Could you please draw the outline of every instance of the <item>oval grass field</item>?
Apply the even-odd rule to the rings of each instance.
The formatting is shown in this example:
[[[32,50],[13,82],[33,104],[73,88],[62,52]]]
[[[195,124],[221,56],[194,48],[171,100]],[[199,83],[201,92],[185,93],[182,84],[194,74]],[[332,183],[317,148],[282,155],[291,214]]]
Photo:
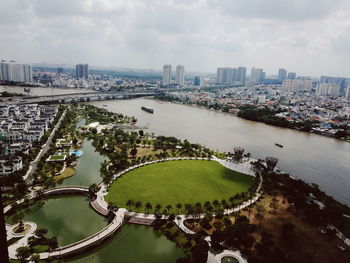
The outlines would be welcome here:
[[[210,201],[228,199],[238,193],[245,192],[249,189],[253,182],[254,177],[228,169],[215,161],[199,160],[180,160],[157,163],[145,166],[135,169],[125,174],[110,185],[108,194],[105,198],[106,202],[111,202],[120,207],[127,207],[126,203],[129,199],[135,202],[140,201],[142,204],[140,211],[147,211],[144,207],[147,202],[151,203],[153,208],[150,212],[151,214],[155,207],[159,203],[164,209],[167,205],[171,205],[174,209],[170,212],[176,212],[176,204],[194,204],[199,202],[203,205],[205,201]],[[130,210],[137,211],[133,206]]]

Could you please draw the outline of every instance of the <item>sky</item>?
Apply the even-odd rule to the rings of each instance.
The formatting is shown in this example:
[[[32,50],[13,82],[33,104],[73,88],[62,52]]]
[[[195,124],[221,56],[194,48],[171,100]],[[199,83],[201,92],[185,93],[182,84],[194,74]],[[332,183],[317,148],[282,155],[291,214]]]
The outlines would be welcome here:
[[[250,73],[250,67],[261,67],[269,74],[277,74],[278,68],[282,67],[299,75],[316,77],[322,75],[350,77],[350,0],[344,0],[0,0],[0,59],[13,60],[25,63],[37,63],[68,64],[87,63],[91,65],[121,68],[153,69],[160,70],[164,64],[184,65],[186,71],[197,72],[216,72],[217,67],[231,67],[246,66]]]

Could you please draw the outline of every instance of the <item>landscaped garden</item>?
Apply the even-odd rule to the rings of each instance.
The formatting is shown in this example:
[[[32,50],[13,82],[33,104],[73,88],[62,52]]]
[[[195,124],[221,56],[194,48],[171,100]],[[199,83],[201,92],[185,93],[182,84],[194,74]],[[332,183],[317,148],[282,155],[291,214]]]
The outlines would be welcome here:
[[[138,168],[127,173],[113,183],[109,189],[109,193],[106,197],[106,201],[111,202],[120,207],[127,207],[135,211],[152,212],[154,208],[158,205],[164,208],[171,206],[173,210],[172,212],[181,213],[178,204],[182,204],[182,208],[187,204],[194,204],[199,203],[203,204],[208,201],[213,203],[225,200],[229,200],[231,197],[248,191],[253,184],[254,178],[250,176],[228,169],[215,161],[201,160],[179,160],[158,163]],[[151,204],[152,208],[146,206],[147,202]],[[131,199],[135,205],[130,204]]]

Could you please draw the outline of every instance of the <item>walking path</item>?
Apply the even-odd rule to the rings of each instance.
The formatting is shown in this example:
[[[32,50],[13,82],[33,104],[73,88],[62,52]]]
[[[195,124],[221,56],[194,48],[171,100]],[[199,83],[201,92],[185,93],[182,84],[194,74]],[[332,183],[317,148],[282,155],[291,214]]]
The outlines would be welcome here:
[[[115,231],[123,225],[124,215],[126,211],[125,209],[120,209],[115,213],[115,217],[111,223],[100,231],[89,237],[74,243],[57,249],[51,252],[39,253],[40,259],[46,259],[50,257],[63,257],[75,254],[82,251],[99,244],[104,240],[114,234]]]
[[[34,161],[31,162],[29,168],[27,172],[23,178],[27,183],[31,183],[33,179],[32,176],[36,171],[37,170],[37,166],[42,157],[43,156],[44,156],[49,149],[52,142],[54,136],[57,130],[60,126],[62,121],[66,114],[66,112],[65,110],[62,114],[61,118],[59,120],[52,131],[48,139],[44,145],[42,146],[40,151]]]
[[[185,160],[208,160],[208,158],[192,157],[178,157],[176,158],[169,158],[158,160],[151,161],[136,165],[128,168],[114,175],[112,179],[110,184],[100,183],[100,190],[96,193],[97,197],[95,201],[91,203],[92,207],[100,214],[108,213],[108,203],[104,200],[104,196],[108,194],[108,187],[118,178],[132,170],[144,166],[156,163],[168,161]],[[234,163],[214,157],[211,160],[217,161],[222,165],[229,169],[233,170],[253,176],[255,176],[254,171],[250,162],[255,160],[250,158],[246,161],[241,163]],[[235,207],[231,209],[226,209],[223,214],[230,214],[236,212],[245,208],[251,205],[257,201],[261,197],[262,177],[259,177],[260,181],[255,194],[252,198]],[[196,233],[189,229],[183,224],[186,219],[197,219],[205,217],[205,213],[203,213],[199,215],[177,215],[174,223],[184,232],[188,234],[194,234]],[[155,215],[150,214],[131,212],[126,213],[133,217],[135,222],[148,222],[156,219]],[[162,216],[162,219],[168,219],[170,216]]]

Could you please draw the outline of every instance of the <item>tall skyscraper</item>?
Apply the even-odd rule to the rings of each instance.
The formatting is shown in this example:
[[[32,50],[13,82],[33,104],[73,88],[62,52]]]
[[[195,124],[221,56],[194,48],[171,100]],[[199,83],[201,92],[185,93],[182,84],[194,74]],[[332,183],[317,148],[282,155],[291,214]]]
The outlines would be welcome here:
[[[238,70],[238,77],[237,81],[242,82],[240,83],[245,83],[246,79],[246,67],[239,67]]]
[[[254,68],[254,66],[251,70],[251,81],[255,84],[261,84],[262,82],[265,78],[265,71],[264,73],[263,69],[259,68]]]
[[[169,86],[171,84],[172,74],[172,66],[168,64],[167,64],[163,66],[163,76],[162,85],[165,86]]]
[[[285,69],[281,68],[280,68],[278,72],[278,81],[283,82],[283,80],[285,80],[287,75],[287,71]]]
[[[223,84],[224,78],[224,68],[217,68],[217,76],[216,80],[217,79],[216,83],[219,84]]]
[[[2,60],[0,64],[0,80],[12,82],[32,82],[33,80],[32,73],[32,69],[31,65],[27,64],[20,64],[16,63],[13,61],[7,62],[3,60]]]
[[[89,72],[88,68],[88,64],[77,64],[76,67],[76,78],[81,78],[88,79]]]
[[[295,79],[296,77],[296,73],[294,72],[289,72],[287,76],[287,79]]]
[[[178,84],[180,86],[184,86],[184,66],[182,65],[178,65],[176,68],[176,84]]]

